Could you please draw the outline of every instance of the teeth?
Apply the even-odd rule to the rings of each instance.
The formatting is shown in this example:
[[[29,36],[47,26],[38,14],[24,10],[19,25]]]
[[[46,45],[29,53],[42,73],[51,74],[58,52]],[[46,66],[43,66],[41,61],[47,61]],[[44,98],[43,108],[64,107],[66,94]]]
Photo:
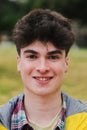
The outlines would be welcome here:
[[[37,78],[37,79],[42,81],[46,81],[50,78]]]

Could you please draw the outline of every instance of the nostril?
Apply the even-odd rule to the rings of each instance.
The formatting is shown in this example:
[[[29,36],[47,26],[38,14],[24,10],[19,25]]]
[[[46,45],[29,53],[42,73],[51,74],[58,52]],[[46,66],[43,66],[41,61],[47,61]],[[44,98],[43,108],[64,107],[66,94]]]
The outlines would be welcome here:
[[[45,66],[43,67],[39,67],[38,66],[37,71],[41,73],[45,73],[49,72],[49,67]]]
[[[38,69],[37,70],[37,71],[43,74],[44,73],[46,73],[50,71],[48,69],[44,69],[40,68]]]

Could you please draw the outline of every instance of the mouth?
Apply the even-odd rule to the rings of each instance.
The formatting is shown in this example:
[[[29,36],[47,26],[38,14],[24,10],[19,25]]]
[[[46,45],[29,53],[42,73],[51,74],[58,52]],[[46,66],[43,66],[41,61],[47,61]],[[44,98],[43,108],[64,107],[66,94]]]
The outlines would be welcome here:
[[[39,81],[48,81],[52,79],[54,77],[35,77],[33,78]]]

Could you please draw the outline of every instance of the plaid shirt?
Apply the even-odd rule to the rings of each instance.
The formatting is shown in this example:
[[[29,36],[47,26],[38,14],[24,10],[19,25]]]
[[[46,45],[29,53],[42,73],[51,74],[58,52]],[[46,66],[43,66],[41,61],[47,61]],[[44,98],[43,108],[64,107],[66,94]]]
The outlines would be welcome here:
[[[27,120],[24,107],[23,102],[23,100],[19,101],[17,102],[19,103],[17,103],[15,108],[12,114],[11,121],[11,130],[34,130],[29,124],[28,120]],[[65,121],[66,109],[66,103],[63,99],[63,106],[61,111],[60,118],[58,120],[56,127],[55,126],[54,130],[64,130]]]

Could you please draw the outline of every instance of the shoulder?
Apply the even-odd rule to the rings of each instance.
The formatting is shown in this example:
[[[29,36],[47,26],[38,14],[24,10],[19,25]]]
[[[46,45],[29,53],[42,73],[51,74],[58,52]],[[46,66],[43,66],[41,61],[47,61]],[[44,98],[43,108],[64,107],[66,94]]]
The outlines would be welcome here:
[[[11,116],[12,112],[14,109],[18,101],[23,100],[23,94],[19,94],[21,95],[18,95],[9,100],[7,103],[3,104],[0,108],[0,124],[5,125],[3,126],[9,127],[11,120]]]
[[[84,130],[82,129],[87,130],[87,103],[84,102],[73,98],[63,93],[63,97],[66,103],[66,130],[78,130],[76,129],[80,130]]]
[[[84,102],[73,98],[63,93],[63,97],[66,103],[66,115],[69,116],[74,114],[83,112],[87,112],[87,103]]]
[[[2,110],[5,112],[4,110],[10,110],[11,108],[11,111],[13,107],[14,108],[17,102],[21,100],[23,100],[23,94],[19,94],[21,95],[18,95],[12,98],[6,103],[0,106],[0,112],[1,114]]]
[[[7,130],[7,128],[3,127],[5,126],[0,125],[0,130]]]
[[[87,112],[80,112],[82,113],[78,113],[67,117],[66,120],[66,130],[87,130]],[[73,126],[73,124],[74,124],[74,125]]]

